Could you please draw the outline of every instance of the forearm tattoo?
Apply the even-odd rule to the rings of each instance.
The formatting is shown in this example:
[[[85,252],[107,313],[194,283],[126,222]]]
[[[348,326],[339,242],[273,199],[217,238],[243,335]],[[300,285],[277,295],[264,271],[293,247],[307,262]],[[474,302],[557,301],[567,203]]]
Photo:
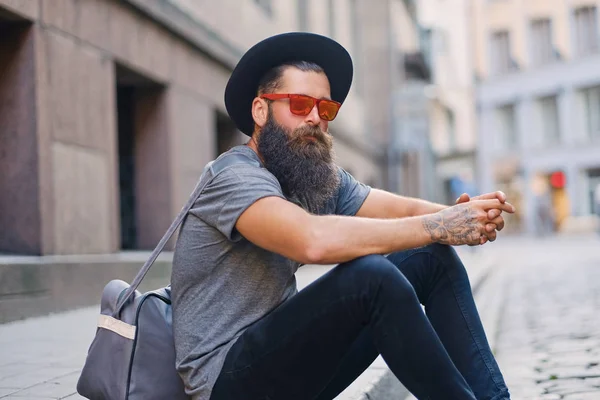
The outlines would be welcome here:
[[[480,236],[476,211],[470,207],[451,207],[435,214],[429,215],[423,219],[423,224],[424,228],[434,242],[453,245],[472,243],[479,240]]]

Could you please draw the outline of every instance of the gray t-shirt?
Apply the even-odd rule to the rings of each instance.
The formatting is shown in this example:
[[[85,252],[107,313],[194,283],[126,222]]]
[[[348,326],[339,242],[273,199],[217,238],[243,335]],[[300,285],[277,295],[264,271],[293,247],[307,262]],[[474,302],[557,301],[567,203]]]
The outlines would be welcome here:
[[[260,248],[243,238],[235,228],[238,218],[248,207],[261,198],[272,196],[285,198],[278,181],[261,163],[255,152],[247,146],[237,146],[207,165],[200,179],[201,182],[209,182],[192,208],[181,228],[175,251],[172,275],[173,326],[178,371],[194,399],[208,400],[213,386],[221,370],[226,354],[237,338],[250,326],[297,292],[295,274],[299,264],[280,255]],[[370,188],[358,182],[340,167],[341,184],[337,193],[319,214],[355,215],[368,195]]]

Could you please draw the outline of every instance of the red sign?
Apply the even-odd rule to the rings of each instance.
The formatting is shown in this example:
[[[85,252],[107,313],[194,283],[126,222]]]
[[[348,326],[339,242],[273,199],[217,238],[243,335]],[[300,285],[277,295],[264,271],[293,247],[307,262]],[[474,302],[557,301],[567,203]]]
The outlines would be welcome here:
[[[550,177],[550,183],[554,188],[559,189],[564,188],[564,187],[566,183],[566,178],[565,174],[561,171],[557,171],[557,172],[552,173]]]

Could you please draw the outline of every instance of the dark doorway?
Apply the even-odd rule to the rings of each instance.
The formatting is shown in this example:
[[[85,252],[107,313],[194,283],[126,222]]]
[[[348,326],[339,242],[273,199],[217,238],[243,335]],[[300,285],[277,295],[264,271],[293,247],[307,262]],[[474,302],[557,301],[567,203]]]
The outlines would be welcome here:
[[[119,178],[120,202],[121,238],[121,249],[135,249],[137,246],[137,235],[135,199],[136,199],[135,188],[135,99],[135,87],[127,85],[117,85],[117,102],[118,140]]]
[[[42,253],[41,217],[39,203],[39,178],[35,88],[34,37],[30,22],[17,19],[15,16],[3,11],[0,6],[0,195],[0,253],[37,255]]]
[[[118,144],[119,188],[121,231],[121,250],[146,250],[154,248],[170,222],[170,197],[168,169],[169,162],[168,153],[168,142],[166,116],[165,91],[163,86],[121,65],[116,65],[116,93]]]

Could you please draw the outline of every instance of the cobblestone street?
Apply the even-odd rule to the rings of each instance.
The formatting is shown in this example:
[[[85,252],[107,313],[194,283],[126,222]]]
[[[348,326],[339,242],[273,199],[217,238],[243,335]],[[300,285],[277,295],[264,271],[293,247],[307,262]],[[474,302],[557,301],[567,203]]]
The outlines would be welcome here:
[[[510,243],[510,251],[499,252],[499,259],[503,262],[494,283],[501,291],[503,299],[495,339],[495,348],[497,356],[514,399],[566,399],[570,400],[600,399],[600,237],[579,238],[554,238],[535,241],[528,240]],[[497,250],[504,249],[502,244]]]

